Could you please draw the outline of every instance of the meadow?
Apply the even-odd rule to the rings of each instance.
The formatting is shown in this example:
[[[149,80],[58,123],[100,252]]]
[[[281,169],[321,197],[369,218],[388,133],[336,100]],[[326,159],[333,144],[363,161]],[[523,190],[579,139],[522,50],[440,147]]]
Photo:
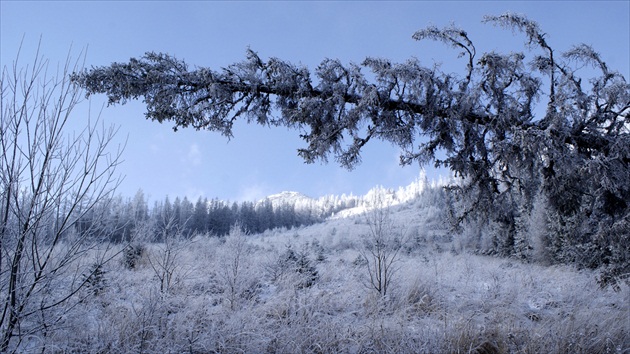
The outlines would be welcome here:
[[[134,244],[134,253],[117,246],[120,252],[91,278],[88,286],[81,290],[82,301],[62,316],[64,324],[44,337],[32,338],[30,347],[34,349],[43,346],[53,352],[115,353],[630,353],[630,290],[626,284],[616,291],[610,287],[602,290],[596,282],[596,272],[565,265],[546,266],[514,259],[479,254],[469,249],[444,226],[444,215],[430,203],[417,199],[390,208],[387,215],[397,234],[398,252],[392,264],[387,293],[378,292],[371,281],[366,250],[371,221],[362,210],[329,219],[325,222],[306,227],[270,230],[253,236],[235,228],[226,238],[199,235],[191,239],[175,239],[160,243]]]

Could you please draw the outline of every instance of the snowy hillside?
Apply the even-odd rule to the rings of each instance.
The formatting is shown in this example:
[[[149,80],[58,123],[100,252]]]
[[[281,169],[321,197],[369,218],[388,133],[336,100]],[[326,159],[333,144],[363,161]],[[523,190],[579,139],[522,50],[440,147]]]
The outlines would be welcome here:
[[[449,182],[443,179],[430,182],[427,178],[423,171],[413,182],[406,186],[395,189],[377,186],[368,191],[365,196],[356,196],[343,194],[339,196],[333,195],[328,195],[317,198],[312,198],[298,192],[292,191],[285,191],[277,194],[271,195],[257,202],[257,205],[261,205],[265,202],[271,202],[274,208],[280,207],[284,205],[294,206],[297,212],[308,212],[317,215],[322,215],[333,218],[344,218],[361,214],[374,208],[371,202],[377,194],[383,196],[386,206],[393,206],[406,203],[419,198],[424,191],[428,189],[435,189],[443,186]]]
[[[471,254],[448,229],[438,189],[426,189],[416,198],[381,209],[368,209],[366,198],[360,198],[359,206],[346,210],[344,218],[335,217],[318,224],[299,228],[270,230],[261,234],[247,235],[234,228],[228,237],[199,237],[137,246],[140,252],[119,254],[81,296],[86,296],[72,315],[64,317],[64,325],[43,338],[49,346],[66,352],[153,353],[176,352],[205,353],[452,353],[626,353],[630,350],[629,289],[626,285],[618,291],[598,288],[593,271],[577,271],[569,266],[542,266],[509,259]],[[386,245],[384,263],[393,255],[386,294],[375,287],[374,264],[379,245]],[[283,193],[271,200],[302,202],[308,200],[299,194]],[[375,239],[373,233],[380,217],[385,220],[382,239]],[[402,200],[389,193],[384,200],[390,202]],[[40,343],[32,339],[33,349]]]
[[[291,205],[296,205],[298,206],[307,205],[313,202],[313,199],[305,195],[298,192],[286,191],[280,193],[268,196],[264,200],[270,201],[274,207],[279,207],[279,206],[288,204]]]
[[[267,197],[243,210],[286,208],[330,215],[326,220],[306,226],[277,228],[250,234],[233,226],[226,237],[206,232],[189,235],[164,231],[162,239],[139,237],[132,243],[104,243],[82,256],[81,263],[94,264],[108,254],[111,260],[89,273],[59,275],[61,284],[81,280],[87,284],[76,296],[75,307],[56,309],[59,325],[40,335],[28,336],[23,347],[39,353],[41,348],[54,348],[54,352],[111,353],[534,353],[630,353],[629,287],[623,284],[617,289],[599,287],[596,272],[565,265],[544,266],[512,258],[480,255],[478,243],[489,236],[474,228],[459,234],[451,230],[444,189],[422,177],[410,185],[396,190],[376,187],[363,196],[329,196],[313,199],[296,192],[285,192]],[[35,323],[23,323],[21,330],[39,333]],[[213,208],[220,211],[224,204],[213,200]],[[152,229],[139,229],[135,232],[149,233]]]

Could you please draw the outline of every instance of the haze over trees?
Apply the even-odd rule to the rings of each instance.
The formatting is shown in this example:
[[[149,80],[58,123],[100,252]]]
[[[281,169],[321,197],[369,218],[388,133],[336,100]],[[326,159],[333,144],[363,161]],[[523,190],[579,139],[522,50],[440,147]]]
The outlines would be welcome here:
[[[371,139],[384,140],[401,147],[401,164],[432,164],[449,168],[460,181],[451,187],[454,225],[475,224],[484,230],[494,230],[487,251],[527,258],[534,244],[541,245],[549,262],[574,263],[581,267],[601,268],[600,284],[617,286],[619,281],[630,279],[630,90],[626,78],[607,66],[596,50],[582,43],[563,53],[556,52],[537,23],[521,16],[508,13],[498,16],[488,16],[483,21],[513,30],[525,37],[525,51],[515,53],[479,52],[465,31],[454,26],[443,28],[428,27],[413,34],[415,40],[438,40],[454,48],[462,60],[461,74],[441,72],[439,67],[425,67],[415,57],[401,64],[382,58],[367,58],[360,64],[344,64],[334,59],[326,59],[313,71],[276,58],[265,60],[252,50],[247,50],[247,59],[217,71],[206,68],[190,68],[184,61],[159,53],[146,53],[143,57],[75,73],[72,79],[87,90],[88,94],[106,93],[110,104],[123,104],[129,100],[142,98],[147,106],[146,118],[160,122],[172,120],[175,129],[189,127],[216,131],[230,138],[235,119],[266,125],[291,127],[300,132],[306,146],[297,152],[308,163],[333,157],[341,165],[351,169],[361,161],[361,150]]]

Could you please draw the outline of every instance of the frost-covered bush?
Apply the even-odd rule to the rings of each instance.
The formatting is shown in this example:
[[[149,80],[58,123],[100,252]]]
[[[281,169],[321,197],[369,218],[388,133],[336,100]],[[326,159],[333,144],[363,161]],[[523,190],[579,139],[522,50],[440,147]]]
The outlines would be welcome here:
[[[291,244],[287,244],[284,251],[271,260],[267,262],[266,266],[267,274],[272,282],[279,284],[289,284],[297,289],[312,287],[318,279],[319,275],[314,261],[306,248],[296,251],[293,248]]]
[[[85,286],[91,294],[96,296],[103,292],[107,286],[106,272],[102,263],[94,263],[87,272],[82,275]]]
[[[135,269],[138,265],[140,260],[145,252],[145,245],[138,243],[135,243],[128,245],[124,248],[123,253],[123,263],[127,269]]]
[[[223,291],[224,297],[229,308],[233,310],[238,306],[241,301],[247,301],[251,300],[257,296],[259,291],[259,281],[252,272],[253,265],[252,258],[252,246],[248,244],[246,232],[242,229],[242,225],[237,223],[231,227],[230,232],[225,238],[225,242],[218,256],[218,267],[217,272],[223,283]]]

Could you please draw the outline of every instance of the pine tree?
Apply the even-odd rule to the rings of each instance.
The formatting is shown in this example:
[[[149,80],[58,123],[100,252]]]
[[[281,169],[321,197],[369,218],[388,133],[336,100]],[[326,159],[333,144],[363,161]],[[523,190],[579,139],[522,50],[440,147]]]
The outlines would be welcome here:
[[[207,198],[203,198],[199,197],[194,207],[194,211],[192,215],[191,226],[192,230],[197,233],[204,234],[208,232],[208,209],[207,204],[208,206]]]
[[[628,255],[630,246],[610,241],[606,230],[625,230],[630,216],[630,85],[622,75],[610,69],[593,48],[582,43],[563,53],[556,52],[537,23],[521,16],[507,13],[499,16],[487,16],[483,21],[523,33],[526,39],[526,51],[505,53],[494,51],[479,54],[467,32],[452,25],[445,28],[428,27],[413,34],[414,40],[438,40],[458,50],[464,64],[463,75],[441,72],[439,68],[422,66],[418,59],[397,63],[381,58],[366,58],[362,63],[345,65],[334,59],[325,59],[314,71],[276,58],[265,60],[249,49],[245,60],[218,71],[205,68],[190,70],[185,62],[165,54],[149,53],[138,59],[77,73],[72,79],[92,94],[106,93],[111,104],[142,97],[147,106],[146,118],[160,122],[173,120],[175,129],[189,127],[212,130],[231,138],[234,120],[239,118],[265,125],[289,127],[300,131],[306,146],[297,152],[307,162],[326,161],[331,155],[343,166],[351,169],[361,162],[361,149],[372,140],[383,140],[401,147],[401,164],[420,163],[448,167],[461,182],[449,189],[460,202],[454,220],[460,223],[472,218],[499,225],[504,236],[497,245],[502,253],[514,253],[518,220],[524,220],[531,211],[534,197],[542,192],[549,201],[548,206],[559,222],[558,237],[571,236],[566,244],[583,265],[606,266],[592,253],[598,247],[617,247],[616,252]],[[621,277],[630,275],[630,263],[625,263]],[[597,73],[580,71],[585,66],[594,67]]]

